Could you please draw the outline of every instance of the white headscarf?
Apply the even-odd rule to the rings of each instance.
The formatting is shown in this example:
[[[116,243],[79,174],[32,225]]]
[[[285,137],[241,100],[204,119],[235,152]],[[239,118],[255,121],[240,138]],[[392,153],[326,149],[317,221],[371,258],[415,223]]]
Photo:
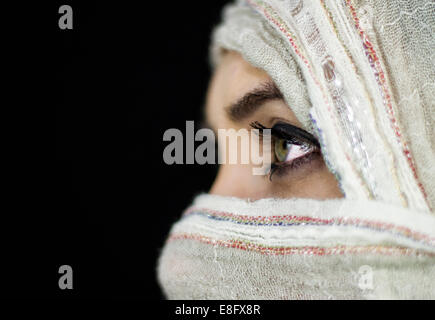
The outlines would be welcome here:
[[[221,49],[236,50],[253,66],[265,70],[279,87],[286,101],[305,128],[319,137],[326,163],[336,176],[345,195],[344,199],[323,201],[304,199],[267,199],[251,202],[245,200],[207,195],[200,196],[173,227],[159,262],[159,279],[168,298],[258,299],[375,298],[435,298],[435,137],[435,1],[319,0],[241,0],[225,8],[223,22],[215,31],[211,50],[213,63],[218,65]]]

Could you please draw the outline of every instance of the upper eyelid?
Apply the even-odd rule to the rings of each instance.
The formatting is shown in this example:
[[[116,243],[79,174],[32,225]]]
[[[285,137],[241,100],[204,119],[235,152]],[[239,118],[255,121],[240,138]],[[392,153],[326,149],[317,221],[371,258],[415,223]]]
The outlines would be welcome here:
[[[277,137],[283,139],[289,140],[293,140],[297,139],[298,141],[307,143],[320,148],[320,144],[314,136],[305,130],[291,124],[280,122],[276,123],[272,128],[268,128],[263,125],[260,122],[256,121],[250,124],[251,128],[263,130],[266,129],[270,129],[272,137]],[[277,125],[282,126],[286,126],[284,127],[289,128],[294,131],[291,134],[285,131],[277,131],[276,127]],[[260,134],[262,133],[260,130]]]
[[[288,136],[297,138],[297,139],[315,146],[319,148],[320,148],[320,145],[318,141],[315,136],[303,129],[288,123],[278,122],[272,127],[272,131],[274,131],[273,129],[277,126],[283,127],[287,130],[288,129],[292,131],[291,133],[287,132],[284,129],[284,133]],[[276,128],[275,131],[277,130]]]

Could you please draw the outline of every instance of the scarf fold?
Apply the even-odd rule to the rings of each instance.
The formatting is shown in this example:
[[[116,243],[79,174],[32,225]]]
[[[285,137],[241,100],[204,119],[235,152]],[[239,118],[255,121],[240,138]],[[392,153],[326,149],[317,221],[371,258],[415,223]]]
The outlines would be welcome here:
[[[160,260],[159,278],[167,296],[174,299],[338,299],[389,298],[398,299],[411,298],[422,299],[435,298],[435,238],[433,234],[435,223],[432,215],[374,201],[334,200],[323,201],[300,199],[279,200],[275,199],[265,199],[252,202],[235,198],[207,195],[200,195],[184,213],[180,221],[173,226]]]

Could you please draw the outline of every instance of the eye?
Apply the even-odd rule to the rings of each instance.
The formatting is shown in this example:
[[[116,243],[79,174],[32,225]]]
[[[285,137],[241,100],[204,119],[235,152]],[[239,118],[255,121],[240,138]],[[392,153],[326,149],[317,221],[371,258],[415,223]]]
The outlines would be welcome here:
[[[274,160],[271,165],[269,176],[270,180],[275,172],[280,175],[284,175],[289,170],[296,170],[309,163],[320,156],[320,146],[318,141],[313,135],[302,129],[287,123],[277,123],[271,128],[267,128],[257,121],[250,124],[252,128],[260,130],[260,134],[261,136],[264,129],[270,129],[271,131],[273,142],[273,151]]]
[[[303,156],[312,151],[312,147],[305,144],[294,144],[290,141],[286,139],[276,139],[274,143],[274,150],[275,156],[278,162],[288,162],[296,159]]]

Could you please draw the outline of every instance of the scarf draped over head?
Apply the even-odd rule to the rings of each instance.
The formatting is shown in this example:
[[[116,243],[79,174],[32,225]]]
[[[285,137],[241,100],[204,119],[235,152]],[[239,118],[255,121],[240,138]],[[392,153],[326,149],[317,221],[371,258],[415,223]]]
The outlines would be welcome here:
[[[207,195],[198,196],[172,229],[159,261],[158,276],[167,298],[194,299],[220,299],[435,298],[435,133],[435,2],[415,0],[378,1],[374,0],[240,0],[224,8],[223,21],[214,31],[210,57],[214,66],[218,65],[223,50],[234,50],[253,66],[265,70],[280,89],[286,101],[304,127],[319,138],[326,163],[337,178],[346,198],[324,201],[305,199],[266,199],[252,202],[240,199]]]

